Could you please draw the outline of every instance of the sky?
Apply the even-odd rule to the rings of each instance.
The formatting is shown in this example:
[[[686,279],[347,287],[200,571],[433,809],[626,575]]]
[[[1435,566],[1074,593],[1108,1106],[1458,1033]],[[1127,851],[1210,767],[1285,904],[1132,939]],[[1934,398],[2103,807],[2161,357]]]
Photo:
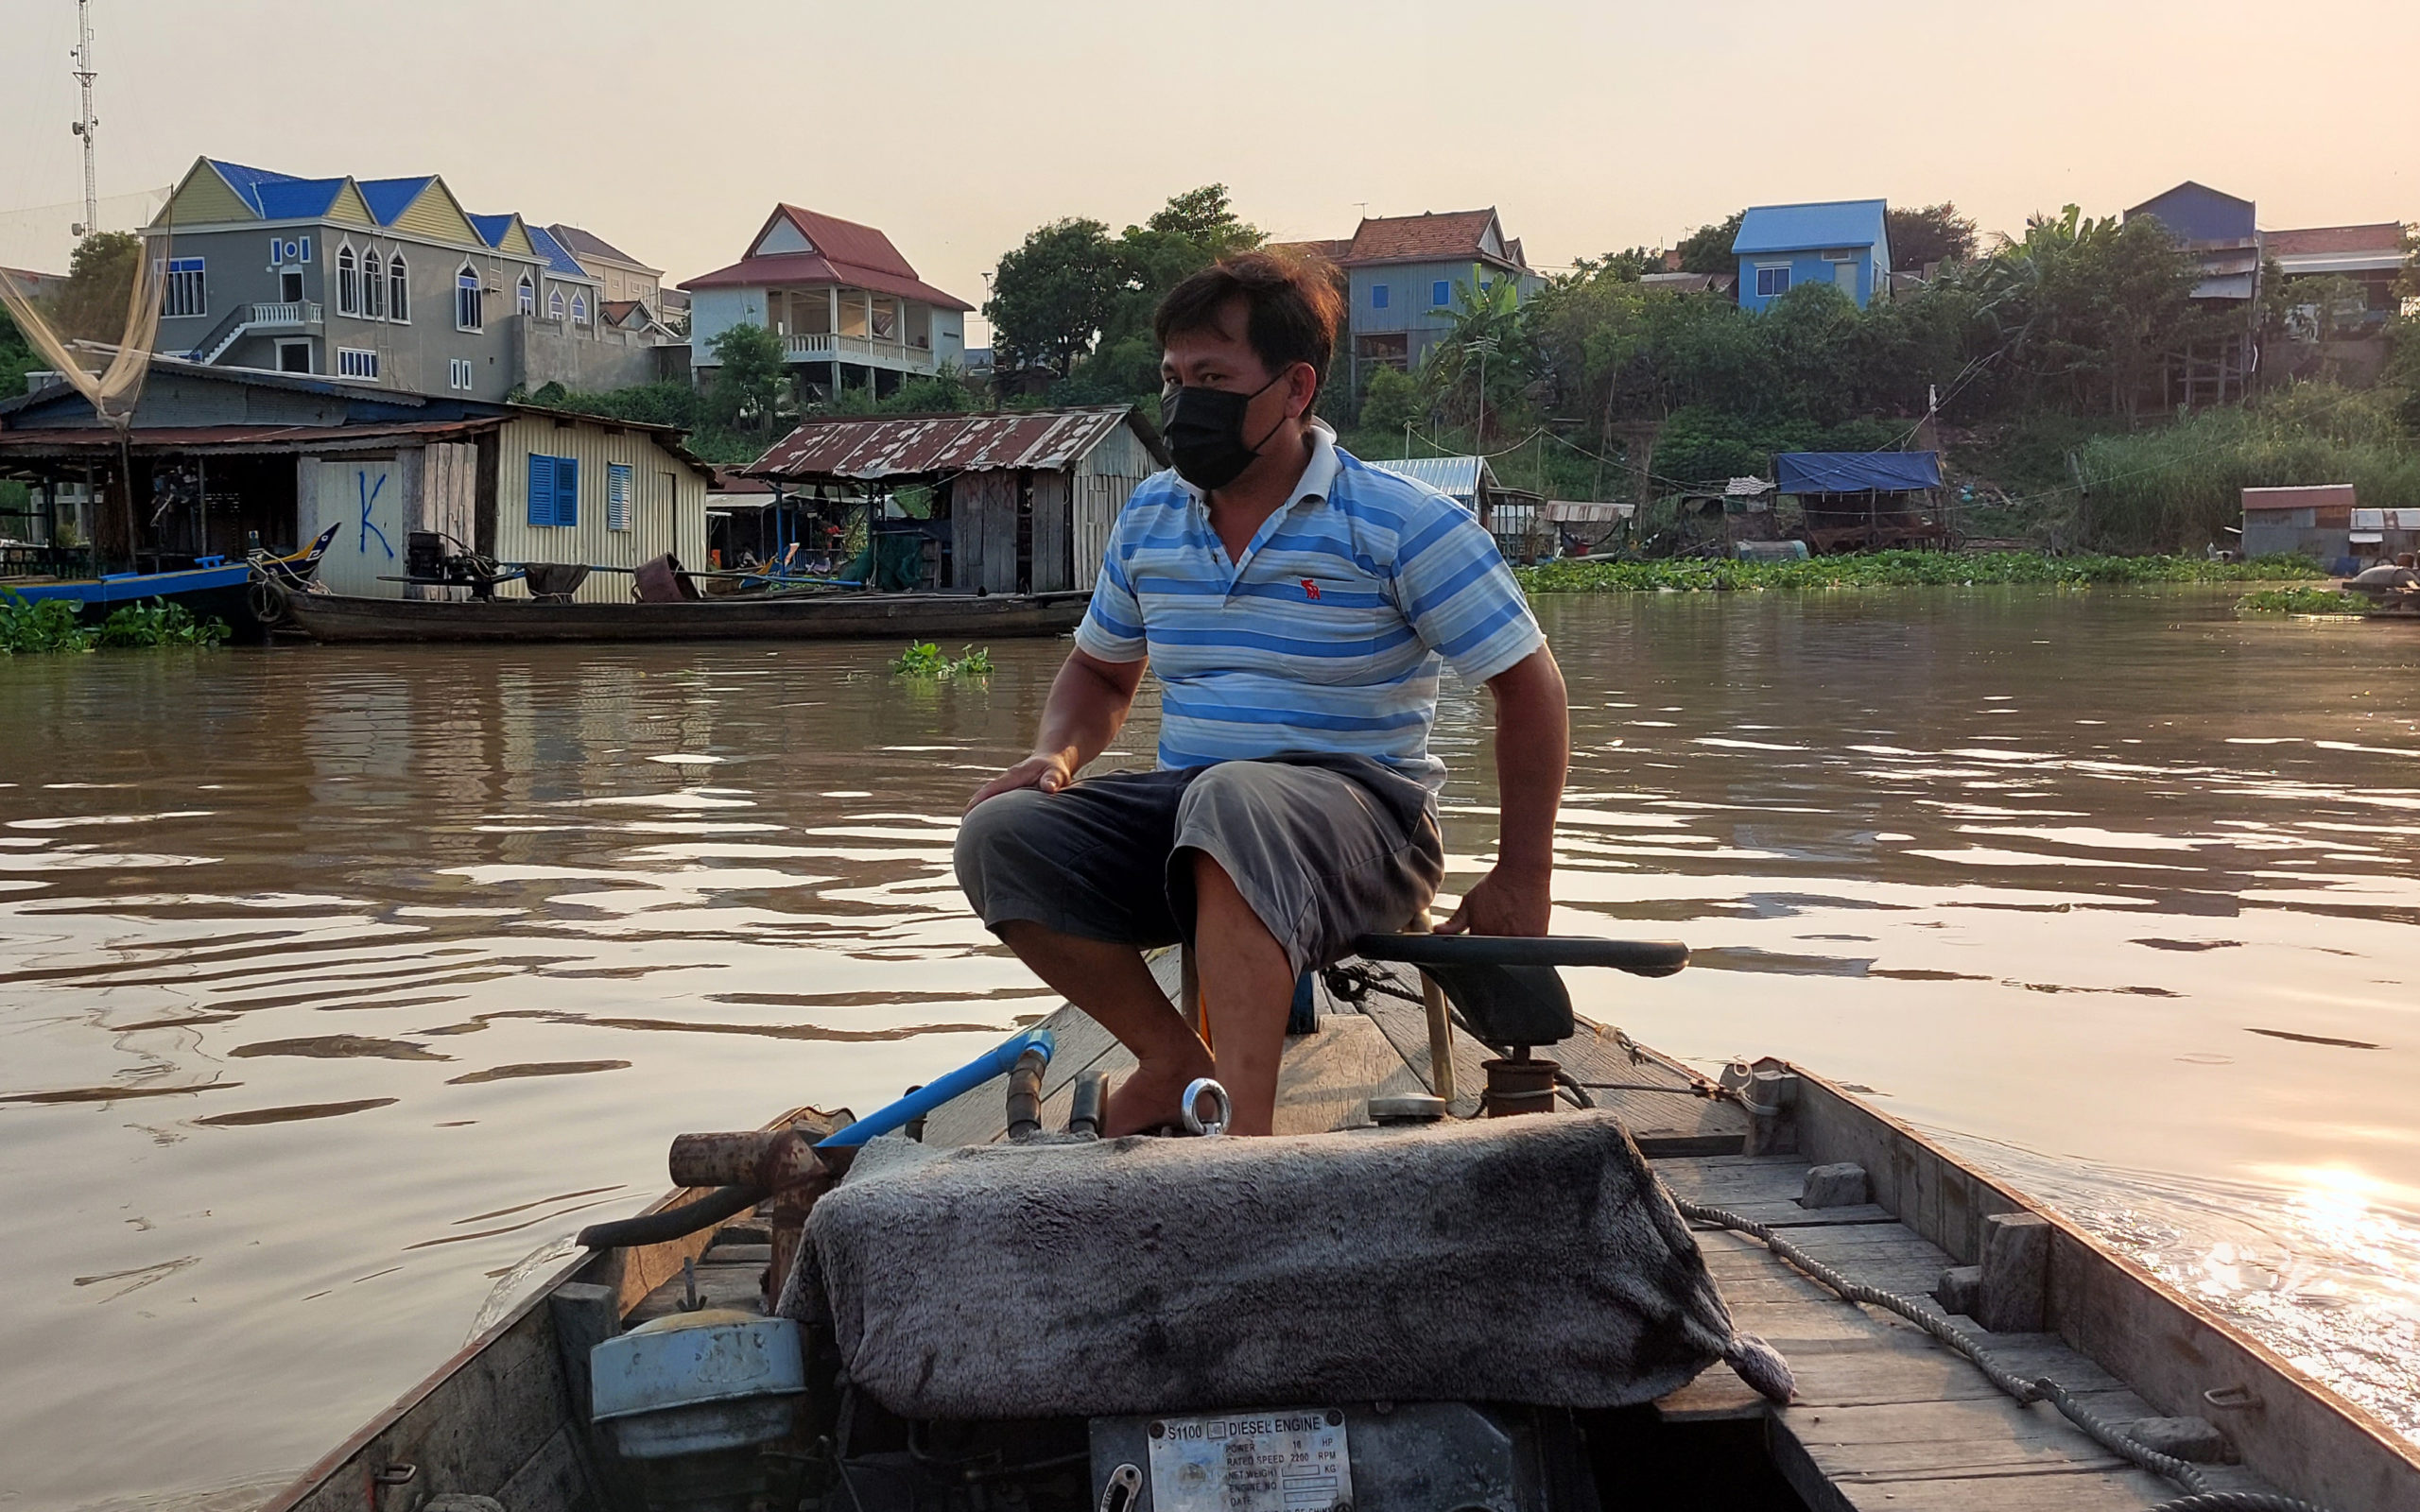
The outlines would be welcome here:
[[[470,209],[580,224],[680,281],[733,262],[779,199],[881,227],[927,280],[979,305],[996,258],[1041,223],[1079,215],[1123,227],[1191,186],[1225,182],[1240,214],[1280,239],[1349,235],[1359,216],[1493,206],[1543,268],[1633,244],[1665,245],[1749,203],[1879,197],[1900,206],[1952,200],[1993,232],[2069,202],[2113,214],[2190,177],[2256,201],[2266,228],[2420,218],[2420,155],[2409,111],[2420,56],[2420,7],[2404,0],[2309,0],[2287,9],[2245,0],[2031,0],[1697,5],[1498,0],[1490,6],[1292,2],[1085,5],[1067,0],[893,0],[884,5],[724,0],[676,6],[571,0],[95,0],[99,181],[105,198],[169,185],[201,154],[304,176],[441,174]],[[0,1],[0,261],[63,266],[81,191],[73,78],[76,0]]]

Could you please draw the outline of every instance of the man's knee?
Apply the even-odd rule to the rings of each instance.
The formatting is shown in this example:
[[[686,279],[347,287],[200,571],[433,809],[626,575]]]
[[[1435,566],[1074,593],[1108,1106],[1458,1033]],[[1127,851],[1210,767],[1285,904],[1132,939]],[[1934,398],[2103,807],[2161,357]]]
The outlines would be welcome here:
[[[995,873],[1003,860],[1031,855],[1029,832],[1047,798],[1035,789],[1020,789],[999,794],[977,806],[963,817],[954,846],[954,867],[961,887],[979,909],[984,896],[986,876]]]

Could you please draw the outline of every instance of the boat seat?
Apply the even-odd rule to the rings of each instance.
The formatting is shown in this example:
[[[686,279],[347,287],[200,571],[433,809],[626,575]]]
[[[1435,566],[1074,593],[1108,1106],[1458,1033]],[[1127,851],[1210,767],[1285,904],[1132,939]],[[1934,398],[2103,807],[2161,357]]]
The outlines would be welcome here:
[[[1575,1033],[1576,1023],[1568,992],[1558,972],[1561,967],[1604,967],[1650,977],[1670,976],[1686,967],[1690,952],[1681,942],[1619,940],[1586,936],[1523,937],[1408,933],[1362,936],[1354,948],[1364,959],[1412,964],[1436,982],[1461,1014],[1473,1037],[1492,1046],[1523,1047],[1556,1043]]]

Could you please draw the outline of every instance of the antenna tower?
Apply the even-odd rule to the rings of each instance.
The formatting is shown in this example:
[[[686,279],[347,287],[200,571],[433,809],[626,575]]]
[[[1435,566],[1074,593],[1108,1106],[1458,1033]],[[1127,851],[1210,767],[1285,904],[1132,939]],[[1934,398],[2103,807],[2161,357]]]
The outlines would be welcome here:
[[[91,234],[98,229],[95,135],[97,125],[93,96],[95,75],[92,59],[91,0],[78,0],[79,34],[78,45],[70,53],[75,64],[72,75],[79,82],[81,105],[80,115],[70,129],[81,140],[83,160],[84,220],[72,229],[78,237]]]

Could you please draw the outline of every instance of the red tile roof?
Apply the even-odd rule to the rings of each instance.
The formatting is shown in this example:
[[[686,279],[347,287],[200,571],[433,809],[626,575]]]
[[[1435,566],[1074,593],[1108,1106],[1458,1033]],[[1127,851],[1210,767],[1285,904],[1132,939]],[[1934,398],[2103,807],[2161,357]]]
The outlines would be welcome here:
[[[1496,221],[1496,211],[1490,209],[1406,216],[1364,218],[1358,226],[1343,262],[1350,265],[1479,258],[1513,266],[1510,260],[1482,251],[1482,237]]]
[[[2377,224],[2262,232],[2261,248],[2268,255],[2278,256],[2381,252],[2400,253],[2404,228],[2396,222]]]
[[[811,250],[752,255],[735,264],[684,282],[680,287],[685,290],[737,286],[838,284],[923,301],[945,308],[970,312],[975,306],[922,281],[882,231],[790,205],[779,205],[751,246],[760,245],[776,224],[786,221],[804,237]]]

